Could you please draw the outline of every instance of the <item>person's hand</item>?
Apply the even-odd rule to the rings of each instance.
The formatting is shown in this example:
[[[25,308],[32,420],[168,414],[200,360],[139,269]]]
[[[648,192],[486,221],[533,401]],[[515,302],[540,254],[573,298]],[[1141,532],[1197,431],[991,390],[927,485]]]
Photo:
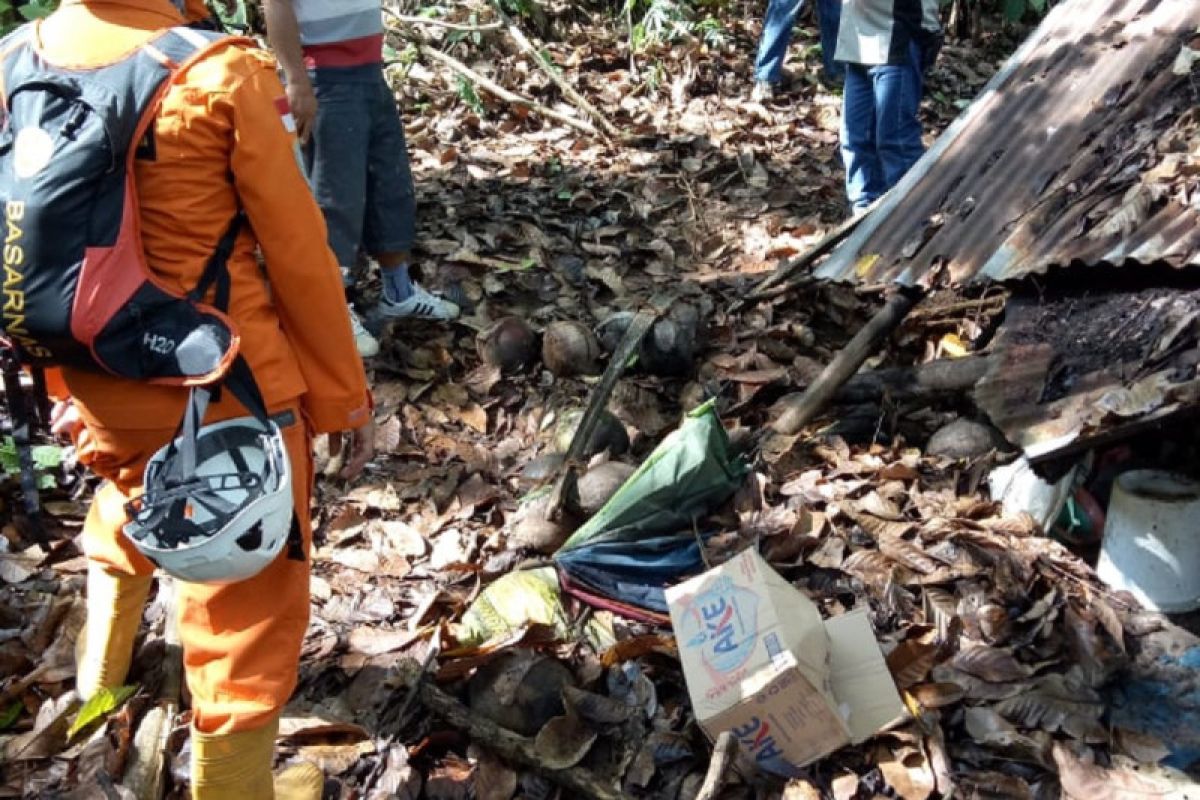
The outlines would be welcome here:
[[[366,424],[353,430],[328,434],[328,449],[331,457],[336,457],[342,454],[344,446],[348,446],[343,465],[338,477],[349,480],[361,474],[367,463],[374,456],[375,444],[375,423],[373,415]]]
[[[56,402],[51,411],[51,431],[54,435],[72,442],[78,449],[86,443],[87,431],[79,412],[71,399]]]
[[[317,112],[318,104],[311,82],[306,74],[302,74],[293,78],[289,77],[286,87],[286,93],[291,113],[295,122],[297,135],[302,143],[306,143],[310,136]]]

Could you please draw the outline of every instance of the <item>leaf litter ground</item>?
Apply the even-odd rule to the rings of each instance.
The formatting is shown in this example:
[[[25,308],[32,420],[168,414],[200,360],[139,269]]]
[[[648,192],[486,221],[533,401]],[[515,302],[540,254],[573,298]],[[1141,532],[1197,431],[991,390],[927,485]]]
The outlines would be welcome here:
[[[552,448],[557,420],[585,403],[595,379],[557,378],[539,365],[511,376],[478,361],[475,335],[500,316],[516,314],[540,329],[556,319],[595,325],[617,311],[686,304],[705,322],[696,366],[681,378],[631,372],[617,387],[610,407],[631,434],[630,462],[645,455],[698,401],[714,396],[736,442],[763,428],[780,396],[804,387],[874,309],[873,302],[841,287],[805,287],[731,315],[727,306],[776,264],[810,246],[845,215],[837,148],[839,98],[821,89],[809,64],[796,61],[789,89],[764,105],[746,100],[756,25],[737,25],[726,47],[681,46],[638,55],[640,69],[664,76],[655,90],[630,78],[628,53],[609,28],[566,10],[549,24],[562,35],[545,49],[567,79],[619,128],[644,138],[640,145],[612,145],[481,95],[477,106],[463,102],[454,77],[433,63],[415,63],[399,84],[420,206],[418,261],[427,282],[456,290],[470,312],[454,325],[393,327],[371,369],[378,410],[378,458],[352,487],[324,478],[317,489],[312,616],[297,693],[280,729],[284,752],[320,763],[334,797],[553,798],[561,781],[497,755],[410,697],[401,674],[425,660],[431,683],[465,705],[473,692],[505,707],[471,709],[519,728],[539,703],[562,704],[551,675],[578,686],[562,692],[573,712],[547,725],[529,750],[547,769],[577,770],[619,796],[694,797],[712,748],[695,725],[670,632],[566,604],[576,635],[564,637],[534,625],[486,648],[455,648],[452,626],[487,584],[540,556],[509,549],[506,523],[536,477],[529,465]],[[947,407],[845,407],[797,436],[764,438],[743,490],[707,523],[721,532],[707,546],[713,562],[753,544],[830,615],[866,606],[913,717],[907,724],[823,761],[783,788],[747,770],[730,779],[721,797],[1043,797],[1153,793],[1171,779],[1137,772],[1128,763],[1158,760],[1162,742],[1109,726],[1104,688],[1163,624],[1103,589],[1085,563],[1022,518],[1006,518],[979,488],[988,462],[939,462],[918,449],[930,432],[964,409]],[[50,567],[11,524],[0,561],[3,796],[125,794],[119,778],[136,754],[132,739],[164,682],[163,596],[146,611],[149,629],[131,675],[140,691],[114,715],[70,739],[74,640],[82,623],[83,560],[70,544],[59,545]],[[937,295],[881,358],[908,364],[938,355],[947,341],[983,342],[995,315],[961,312],[962,298]],[[948,47],[933,78],[926,128],[944,128],[1013,44],[1002,39],[980,46]],[[446,49],[502,85],[570,113],[548,80],[491,33],[480,45]],[[88,493],[82,484],[48,504],[65,535],[76,535]],[[185,714],[168,738],[175,797],[186,784]],[[599,623],[615,642],[593,648],[582,634],[587,623]],[[798,43],[811,49],[816,33],[806,27]]]

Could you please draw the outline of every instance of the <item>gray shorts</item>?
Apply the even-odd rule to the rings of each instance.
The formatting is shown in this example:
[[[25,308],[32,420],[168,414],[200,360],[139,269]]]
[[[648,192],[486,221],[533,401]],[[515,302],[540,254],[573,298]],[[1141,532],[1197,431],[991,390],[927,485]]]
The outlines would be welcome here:
[[[356,262],[360,248],[370,254],[412,251],[415,232],[415,196],[400,113],[379,64],[344,68],[323,68],[309,71],[318,102],[318,112],[306,154],[309,182],[326,219],[329,245],[342,267],[352,267]]]

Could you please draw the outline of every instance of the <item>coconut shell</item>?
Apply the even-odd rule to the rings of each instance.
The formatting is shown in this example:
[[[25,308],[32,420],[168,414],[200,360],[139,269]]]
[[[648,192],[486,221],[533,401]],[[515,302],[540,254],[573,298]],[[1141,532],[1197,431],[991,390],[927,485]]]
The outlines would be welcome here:
[[[685,304],[676,304],[665,317],[655,322],[641,343],[638,353],[638,366],[646,373],[662,376],[679,376],[691,374],[694,369],[699,325],[699,315],[695,307]],[[633,320],[635,315],[631,312],[624,311],[613,314],[597,326],[596,334],[603,348],[610,353],[616,350]]]
[[[980,457],[1003,445],[1004,439],[992,426],[966,419],[957,419],[935,432],[928,442],[926,449],[927,455],[953,459],[971,459]]]
[[[619,457],[628,451],[630,444],[628,433],[623,425],[614,415],[607,411],[600,411],[600,417],[582,454],[582,458],[590,458],[606,450],[612,457]],[[564,453],[568,451],[581,420],[584,411],[577,409],[564,414],[555,429],[553,444],[556,451]]]
[[[655,323],[642,343],[639,355],[644,369],[651,374],[663,376],[680,376],[689,375],[694,371],[699,331],[699,313],[694,307],[686,304],[676,304],[667,316]]]
[[[588,518],[599,511],[636,471],[634,466],[620,462],[609,461],[593,467],[579,479],[577,484],[580,508]]]
[[[564,508],[557,521],[546,519],[546,512],[553,492],[546,491],[521,503],[508,526],[507,539],[511,548],[531,549],[548,554],[555,552],[570,536],[578,526],[580,521]]]
[[[595,375],[600,373],[599,359],[601,352],[600,343],[591,330],[582,324],[574,321],[560,321],[549,324],[543,333],[542,350],[542,358],[547,368],[556,376],[563,377],[578,375]]]
[[[629,327],[636,316],[634,312],[622,311],[611,315],[601,322],[595,329],[595,333],[603,349],[610,354],[615,352]]]
[[[575,685],[575,679],[569,668],[551,657],[519,650],[507,653],[480,668],[471,679],[468,686],[468,702],[472,712],[523,736],[534,736],[552,719],[563,714],[562,689]]]
[[[520,483],[526,486],[534,486],[539,485],[557,476],[565,462],[565,455],[561,453],[544,453],[524,464],[520,474]]]
[[[502,373],[509,374],[525,369],[536,361],[538,352],[537,334],[521,317],[509,316],[499,320],[477,335],[476,340],[477,351],[481,360],[486,364],[500,369]]]

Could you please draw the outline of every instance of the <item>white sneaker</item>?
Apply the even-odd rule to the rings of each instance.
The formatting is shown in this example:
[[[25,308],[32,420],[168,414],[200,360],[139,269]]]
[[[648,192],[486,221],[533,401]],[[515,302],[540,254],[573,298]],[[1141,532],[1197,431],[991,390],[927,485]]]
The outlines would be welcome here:
[[[754,86],[751,93],[751,101],[761,103],[773,99],[775,92],[775,85],[769,82],[760,80],[755,82]]]
[[[363,358],[371,358],[379,353],[379,343],[364,326],[353,306],[348,306],[352,330],[359,355]]]
[[[427,291],[414,282],[413,292],[408,298],[399,302],[390,301],[385,295],[380,299],[379,308],[381,315],[390,318],[404,318],[443,321],[453,320],[459,316],[460,310],[458,306]]]

